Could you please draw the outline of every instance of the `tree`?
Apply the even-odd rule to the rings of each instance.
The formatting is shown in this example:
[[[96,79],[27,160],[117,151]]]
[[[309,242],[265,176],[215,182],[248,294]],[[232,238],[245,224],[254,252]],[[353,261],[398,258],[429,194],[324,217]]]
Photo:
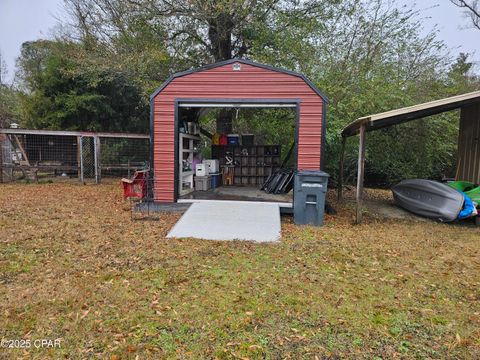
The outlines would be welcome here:
[[[326,161],[328,171],[335,177],[340,149],[340,134],[344,126],[359,117],[438,98],[443,90],[442,75],[448,68],[449,58],[444,44],[437,39],[435,31],[424,35],[420,33],[422,20],[419,13],[406,7],[397,7],[394,1],[364,1],[346,0],[338,4],[332,18],[320,19],[322,23],[311,36],[315,39],[313,60],[303,66],[303,71],[329,96]],[[422,164],[418,166],[409,160],[411,154],[399,147],[400,139],[393,131],[369,133],[367,145],[367,179],[377,179],[384,184],[397,180],[399,175],[414,173]],[[346,176],[351,179],[356,173],[356,146],[354,141],[348,141]],[[416,131],[414,127],[419,125],[413,123],[411,131]],[[417,151],[421,151],[420,137]]]
[[[472,23],[472,26],[480,30],[480,5],[478,0],[451,0],[452,3],[457,6],[461,8],[465,9],[465,13],[470,19]]]
[[[0,50],[0,128],[9,127],[10,123],[16,121],[17,104],[18,96],[18,92],[13,89],[12,86],[6,83],[6,77],[8,73],[6,64],[3,58]]]
[[[102,42],[114,47],[132,32],[132,25],[140,19],[146,19],[146,26],[164,30],[163,35],[166,46],[173,59],[171,68],[177,70],[209,63],[261,53],[263,49],[270,47],[278,49],[286,32],[290,31],[290,36],[295,34],[295,40],[289,43],[298,47],[308,48],[308,34],[301,30],[310,18],[315,18],[328,2],[297,2],[274,0],[221,0],[217,1],[199,0],[192,1],[188,0],[171,1],[159,0],[90,0],[86,1],[74,0],[66,0],[66,7],[72,18],[70,26],[77,38],[90,42]],[[232,110],[219,111],[217,122],[217,132],[231,132]],[[288,46],[284,52],[289,53]]]
[[[129,74],[109,67],[88,67],[74,55],[82,53],[81,45],[73,43],[61,43],[53,41],[24,42],[18,64],[20,69],[19,74],[25,87],[31,91],[22,95],[20,99],[23,111],[23,122],[26,127],[71,130],[148,132],[148,104],[142,101],[141,91]]]
[[[1,85],[0,88],[0,128],[5,128],[9,127],[10,123],[16,122],[17,114],[18,92],[9,86]]]
[[[7,73],[7,67],[5,62],[2,56],[2,53],[0,49],[0,87],[4,84]]]

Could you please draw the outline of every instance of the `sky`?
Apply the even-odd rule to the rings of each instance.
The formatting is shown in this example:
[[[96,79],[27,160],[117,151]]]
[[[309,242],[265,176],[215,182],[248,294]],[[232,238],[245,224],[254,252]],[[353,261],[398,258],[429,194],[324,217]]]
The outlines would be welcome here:
[[[12,81],[15,70],[15,60],[19,55],[22,42],[48,37],[50,31],[57,22],[56,18],[62,17],[62,0],[0,0],[0,51],[3,59],[6,63],[8,72],[6,81]],[[436,24],[439,30],[439,38],[443,40],[451,50],[453,56],[461,52],[475,53],[471,58],[480,66],[480,30],[469,29],[469,19],[464,17],[462,10],[451,4],[449,0],[398,0],[398,4],[410,6],[422,11],[425,32],[430,31]]]

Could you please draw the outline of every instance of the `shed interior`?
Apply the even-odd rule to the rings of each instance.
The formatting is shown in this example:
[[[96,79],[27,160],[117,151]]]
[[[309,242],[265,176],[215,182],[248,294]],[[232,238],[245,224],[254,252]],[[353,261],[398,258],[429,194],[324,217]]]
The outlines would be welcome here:
[[[179,104],[177,118],[177,165],[178,201],[217,200],[260,201],[286,203],[292,203],[293,172],[296,167],[296,130],[297,104],[186,104]]]

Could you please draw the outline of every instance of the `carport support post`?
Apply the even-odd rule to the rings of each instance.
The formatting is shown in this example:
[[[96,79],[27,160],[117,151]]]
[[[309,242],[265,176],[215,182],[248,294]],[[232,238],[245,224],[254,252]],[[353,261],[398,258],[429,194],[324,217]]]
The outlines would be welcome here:
[[[365,154],[365,144],[366,124],[364,123],[360,126],[359,139],[358,162],[357,182],[356,203],[356,223],[358,224],[362,222],[363,195],[364,176]]]
[[[342,141],[340,157],[339,166],[338,178],[337,191],[337,200],[339,201],[343,200],[343,188],[344,168],[344,161],[345,153],[346,141],[346,137],[342,136]]]

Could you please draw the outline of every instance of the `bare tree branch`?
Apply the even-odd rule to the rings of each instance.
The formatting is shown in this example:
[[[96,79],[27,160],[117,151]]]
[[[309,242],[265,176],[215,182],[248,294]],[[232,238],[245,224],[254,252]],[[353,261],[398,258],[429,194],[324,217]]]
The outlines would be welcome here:
[[[480,30],[480,8],[479,1],[477,0],[451,0],[452,3],[458,7],[466,9],[465,12],[467,15],[471,20],[474,27]]]

